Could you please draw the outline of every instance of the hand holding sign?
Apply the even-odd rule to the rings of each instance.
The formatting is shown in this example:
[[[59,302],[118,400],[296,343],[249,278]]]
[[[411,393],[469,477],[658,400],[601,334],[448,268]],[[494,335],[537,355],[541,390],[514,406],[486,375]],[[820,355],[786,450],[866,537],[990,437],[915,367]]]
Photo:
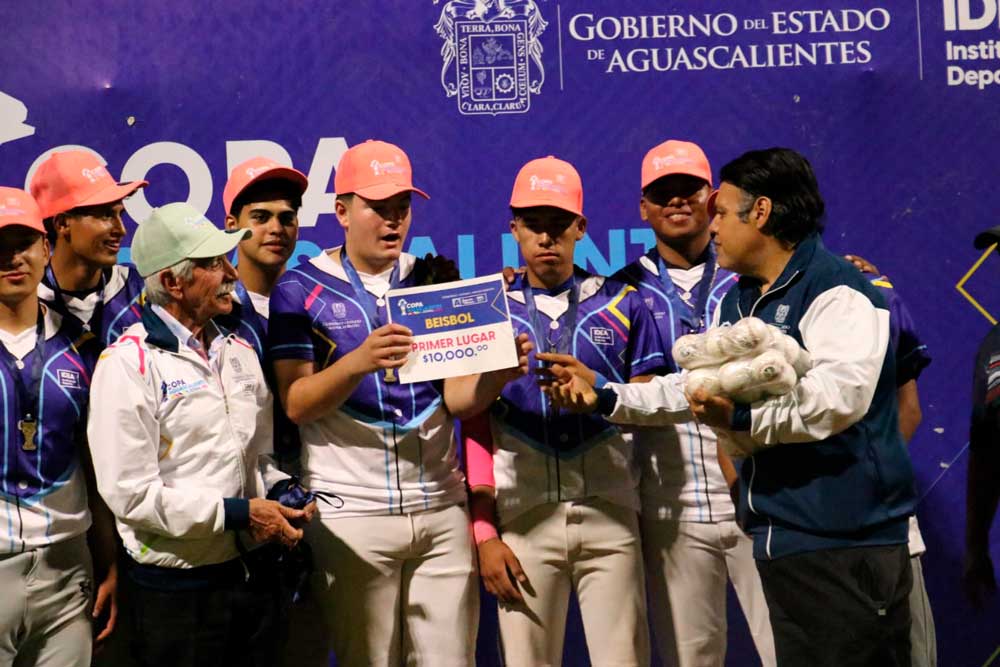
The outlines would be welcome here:
[[[515,342],[517,350],[518,365],[513,367],[502,369],[495,371],[501,384],[513,381],[529,373],[529,353],[534,350],[534,344],[532,343],[528,334],[522,333],[515,338]]]
[[[365,374],[385,369],[393,369],[398,368],[405,364],[413,342],[412,333],[408,328],[400,324],[390,323],[372,331],[362,344],[350,353],[357,365],[358,373]]]

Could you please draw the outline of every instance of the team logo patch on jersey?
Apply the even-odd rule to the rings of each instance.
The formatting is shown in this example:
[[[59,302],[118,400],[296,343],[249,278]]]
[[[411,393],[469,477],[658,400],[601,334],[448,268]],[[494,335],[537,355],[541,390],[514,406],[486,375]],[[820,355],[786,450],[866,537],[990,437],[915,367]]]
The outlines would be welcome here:
[[[237,374],[242,374],[242,365],[238,358],[231,358],[231,364],[233,371]]]
[[[526,113],[530,107],[530,97],[541,93],[545,75],[540,37],[547,25],[535,0],[446,0],[435,28],[444,42],[442,50],[441,84],[447,96],[457,98],[459,112],[465,115]]]
[[[643,299],[645,304],[648,309],[653,310],[654,308],[654,301],[653,297],[646,297]]]
[[[791,307],[787,304],[782,304],[778,306],[775,315],[775,322],[779,324],[784,323],[787,318]]]
[[[590,339],[597,345],[608,346],[614,345],[614,332],[611,328],[597,327],[590,327]]]
[[[346,304],[339,302],[335,302],[331,304],[331,310],[334,317],[338,319],[343,319],[347,316]]]
[[[60,369],[58,372],[58,382],[61,387],[77,389],[81,387],[79,372],[65,369]]]

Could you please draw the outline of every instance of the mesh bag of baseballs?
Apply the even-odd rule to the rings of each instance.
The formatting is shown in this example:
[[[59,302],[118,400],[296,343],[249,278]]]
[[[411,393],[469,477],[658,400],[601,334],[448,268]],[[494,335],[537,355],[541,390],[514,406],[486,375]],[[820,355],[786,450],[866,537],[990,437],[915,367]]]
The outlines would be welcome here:
[[[679,367],[686,370],[685,386],[689,394],[701,388],[711,395],[724,396],[738,402],[750,403],[790,392],[811,366],[809,355],[794,338],[757,318],[747,317],[730,326],[714,328],[702,334],[690,334],[678,338],[672,349],[673,358]]]

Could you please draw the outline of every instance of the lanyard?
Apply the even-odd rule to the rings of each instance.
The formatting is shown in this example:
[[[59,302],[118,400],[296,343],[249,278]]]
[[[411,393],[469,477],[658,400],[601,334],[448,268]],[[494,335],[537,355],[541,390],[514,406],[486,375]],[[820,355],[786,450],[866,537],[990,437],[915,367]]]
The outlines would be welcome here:
[[[341,264],[348,277],[357,298],[368,317],[372,330],[378,328],[385,322],[379,312],[379,306],[386,306],[385,298],[381,297],[376,301],[373,296],[365,287],[357,271],[349,259],[345,244],[341,252]],[[389,290],[399,287],[399,265],[397,261],[394,265],[390,278]],[[395,382],[397,379],[393,368],[387,368],[384,374],[384,382]]]
[[[522,290],[525,300],[525,304],[534,334],[539,347],[544,343],[548,344],[550,352],[566,354],[571,353],[571,344],[576,327],[576,323],[579,299],[579,285],[574,271],[569,281],[569,287],[568,308],[563,318],[564,324],[560,327],[558,323],[559,318],[553,319],[549,327],[542,326],[536,305],[533,290],[526,276],[523,277],[523,285]],[[548,334],[552,329],[559,329],[559,336],[553,344]]]
[[[80,318],[70,311],[65,301],[65,297],[52,270],[51,263],[46,268],[46,277],[55,295],[53,306],[64,317],[69,316],[79,322],[86,330],[95,334],[103,344],[113,342],[103,340],[103,334],[101,330],[103,320],[104,296],[107,280],[105,270],[101,270],[101,276],[97,289],[98,299],[89,322],[83,322]]]
[[[341,252],[341,264],[348,277],[357,298],[368,317],[373,330],[384,323],[379,311],[379,306],[385,306],[385,298],[379,298],[377,302],[372,294],[366,289],[357,271],[353,266],[348,256],[345,245]],[[390,277],[389,290],[396,289],[399,285],[399,266],[397,260]]]
[[[682,314],[681,319],[688,329],[685,333],[698,333],[703,331],[705,326],[705,308],[716,277],[717,269],[715,254],[709,248],[704,264],[703,275],[697,287],[697,296],[694,305],[682,297],[682,301],[689,307],[693,308],[692,317],[689,319]],[[662,257],[657,251],[657,260],[660,280],[667,295],[680,295],[669,274],[668,269]]]
[[[22,448],[26,451],[33,451],[37,449],[34,438],[37,429],[39,401],[42,373],[45,362],[45,344],[44,317],[41,305],[39,305],[34,353],[30,371],[29,382],[25,382],[23,370],[25,364],[16,357],[0,342],[0,355],[10,374],[14,379],[21,416],[18,422],[18,427],[23,437]]]

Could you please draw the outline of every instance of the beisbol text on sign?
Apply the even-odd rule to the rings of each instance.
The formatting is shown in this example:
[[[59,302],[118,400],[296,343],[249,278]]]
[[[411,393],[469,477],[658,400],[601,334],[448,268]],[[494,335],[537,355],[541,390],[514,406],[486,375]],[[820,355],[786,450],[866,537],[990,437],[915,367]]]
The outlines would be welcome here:
[[[517,363],[517,355],[502,274],[429,286],[390,290],[386,296],[390,321],[407,326],[413,333],[412,349],[406,362],[398,371],[400,382],[418,382],[515,367]]]

